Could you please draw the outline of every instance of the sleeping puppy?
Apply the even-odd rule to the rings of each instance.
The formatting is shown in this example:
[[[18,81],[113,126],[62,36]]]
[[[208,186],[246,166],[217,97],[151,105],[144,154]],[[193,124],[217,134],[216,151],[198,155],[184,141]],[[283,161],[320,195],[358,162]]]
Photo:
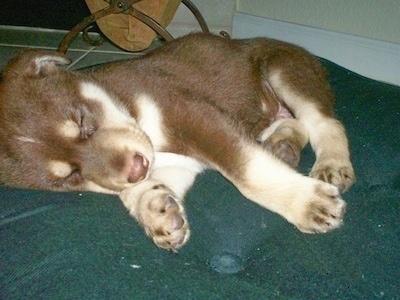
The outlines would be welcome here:
[[[0,182],[9,186],[59,191],[89,191],[118,194],[131,215],[141,224],[157,246],[175,251],[185,244],[190,234],[183,201],[197,174],[208,168],[218,171],[236,186],[243,195],[261,206],[279,214],[304,233],[325,233],[342,225],[345,205],[339,194],[354,184],[354,175],[344,128],[334,115],[334,96],[327,82],[325,73],[318,60],[301,48],[278,41],[265,39],[231,40],[209,34],[199,33],[180,38],[138,59],[110,63],[93,70],[72,73],[61,68],[71,62],[61,53],[38,50],[27,50],[9,62],[4,71],[0,89]],[[316,161],[309,176],[303,176],[294,170],[299,161],[301,150],[309,141],[316,155]]]

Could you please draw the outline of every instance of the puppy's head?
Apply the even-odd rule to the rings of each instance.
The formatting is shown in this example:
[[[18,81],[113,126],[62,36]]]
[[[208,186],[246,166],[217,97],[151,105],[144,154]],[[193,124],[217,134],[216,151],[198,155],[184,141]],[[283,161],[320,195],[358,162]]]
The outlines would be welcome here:
[[[153,150],[149,138],[139,127],[128,111],[111,91],[89,76],[65,71],[61,66],[69,64],[70,60],[62,54],[48,51],[27,50],[9,62],[4,71],[0,84],[0,182],[12,186],[53,190],[87,190],[103,192],[117,192],[147,178],[153,158]]]

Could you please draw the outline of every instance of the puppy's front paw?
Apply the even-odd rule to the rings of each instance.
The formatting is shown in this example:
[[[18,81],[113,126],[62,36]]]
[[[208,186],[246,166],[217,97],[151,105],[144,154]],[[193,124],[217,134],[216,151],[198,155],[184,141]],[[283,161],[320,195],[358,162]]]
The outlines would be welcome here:
[[[315,165],[310,173],[310,176],[317,179],[330,183],[334,185],[338,188],[340,192],[345,192],[354,184],[355,180],[355,176],[353,168],[350,162],[346,163],[342,163],[339,161],[336,162],[332,161],[331,162],[327,161],[328,162],[320,162]]]
[[[190,234],[189,226],[184,209],[179,200],[177,200],[171,191],[163,185],[154,185],[151,189],[147,190],[141,194],[137,202],[135,209],[131,210],[131,214],[135,217],[144,228],[146,233],[154,242],[159,247],[168,250],[176,251],[184,245],[189,238]],[[125,195],[120,198],[126,198],[126,193]]]
[[[329,184],[321,183],[315,185],[311,194],[301,205],[296,207],[296,211],[294,213],[295,218],[293,220],[294,225],[301,231],[305,233],[325,233],[339,227],[343,224],[343,216],[344,218],[346,204],[341,198],[337,188]]]

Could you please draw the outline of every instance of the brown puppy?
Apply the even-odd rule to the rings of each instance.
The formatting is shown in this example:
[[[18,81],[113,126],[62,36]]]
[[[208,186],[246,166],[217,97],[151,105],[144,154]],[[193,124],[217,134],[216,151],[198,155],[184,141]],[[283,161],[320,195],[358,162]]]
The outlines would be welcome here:
[[[190,233],[183,204],[184,195],[193,183],[197,174],[206,168],[216,169],[229,180],[249,199],[281,215],[305,233],[325,232],[341,226],[345,207],[339,193],[349,188],[355,182],[344,128],[333,114],[334,96],[326,80],[325,72],[317,60],[301,48],[281,42],[267,39],[231,40],[207,34],[194,34],[174,41],[139,59],[118,62],[105,65],[93,71],[79,72],[68,72],[58,66],[67,64],[71,61],[60,53],[35,50],[26,51],[9,62],[5,69],[0,87],[0,182],[12,186],[60,191],[71,190],[84,190],[118,194],[129,211],[143,226],[148,234],[159,247],[176,250],[186,242]],[[316,161],[309,178],[292,169],[298,164],[301,150],[309,141],[316,154]]]

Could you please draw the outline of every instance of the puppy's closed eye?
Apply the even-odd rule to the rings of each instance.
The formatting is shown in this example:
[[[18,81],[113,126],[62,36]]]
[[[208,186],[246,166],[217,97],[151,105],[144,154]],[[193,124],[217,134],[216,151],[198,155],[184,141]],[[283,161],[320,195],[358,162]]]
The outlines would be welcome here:
[[[94,118],[87,109],[81,109],[76,109],[72,114],[66,121],[61,124],[59,131],[63,137],[72,138],[86,139],[93,135],[96,131],[98,127],[96,122]]]
[[[80,133],[79,136],[82,139],[86,139],[93,135],[96,132],[97,128],[91,121],[90,118],[86,117],[83,115],[81,115],[80,119],[78,124]]]
[[[77,186],[83,183],[84,182],[84,178],[83,178],[81,173],[79,169],[73,169],[73,170],[69,175],[64,178],[55,181],[55,185],[57,186],[57,183],[62,185],[63,186],[67,185],[72,186]]]

